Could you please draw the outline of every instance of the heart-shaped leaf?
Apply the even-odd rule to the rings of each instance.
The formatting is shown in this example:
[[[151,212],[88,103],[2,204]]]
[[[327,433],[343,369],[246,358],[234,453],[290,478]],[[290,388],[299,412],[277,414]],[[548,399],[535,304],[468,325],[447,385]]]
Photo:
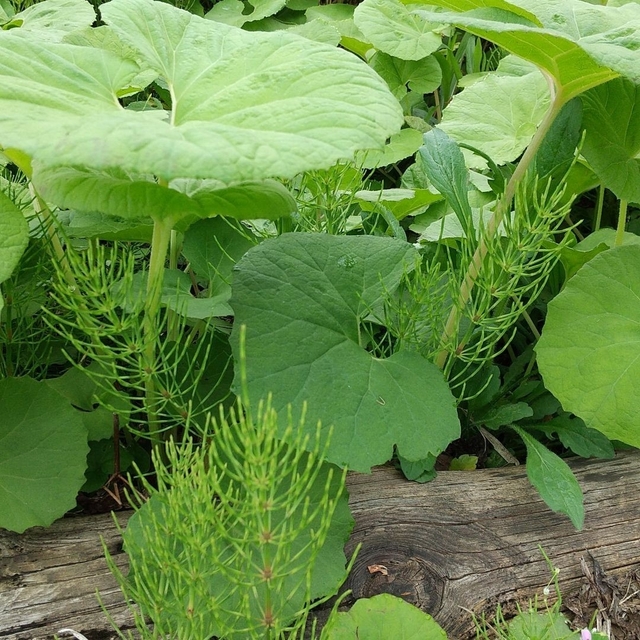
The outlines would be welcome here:
[[[247,374],[250,396],[258,398],[273,392],[275,409],[282,410],[289,403],[299,412],[304,402],[308,403],[306,423],[311,434],[320,419],[324,429],[335,426],[328,455],[330,461],[361,471],[389,460],[395,445],[400,455],[413,462],[441,452],[460,433],[454,399],[437,367],[414,352],[400,351],[385,359],[375,357],[365,350],[361,325],[381,300],[385,291],[394,291],[404,271],[414,264],[415,249],[405,242],[388,238],[366,236],[338,237],[319,234],[287,234],[251,249],[237,265],[233,281],[231,305],[236,313],[233,338],[237,356],[239,326],[246,325]]]
[[[532,65],[527,65],[528,73],[515,74],[499,72],[488,74],[455,96],[444,111],[440,128],[457,142],[468,144],[487,154],[498,165],[517,159],[531,140],[550,103],[548,86],[542,74]],[[469,167],[486,168],[486,161],[480,156],[467,151],[465,155]]]
[[[394,95],[400,100],[407,94],[407,88],[420,93],[431,93],[438,88],[442,80],[442,70],[435,56],[430,56],[420,60],[403,60],[378,51],[370,60],[371,67],[386,81]]]
[[[588,426],[599,430],[609,438],[640,447],[640,396],[637,391],[640,378],[640,246],[630,245],[617,247],[596,255],[571,278],[562,292],[549,304],[546,322],[536,349],[539,368],[546,386],[561,402],[564,409],[581,417]]]
[[[116,170],[157,176],[167,181],[177,178],[215,179],[224,187],[274,176],[291,177],[304,170],[329,167],[339,159],[352,157],[357,149],[378,147],[402,125],[402,110],[382,79],[360,60],[346,52],[282,31],[270,33],[249,32],[199,17],[154,0],[113,0],[101,6],[101,17],[124,43],[137,50],[142,68],[155,71],[167,85],[172,99],[171,114],[157,110],[134,111],[122,108],[117,97],[140,74],[141,66],[107,50],[41,42],[35,37],[11,37],[11,31],[0,33],[0,148],[17,149],[48,166],[82,166],[96,170]]]
[[[411,13],[400,0],[365,0],[357,6],[354,15],[354,20],[356,25],[368,39],[371,44],[380,51],[404,60],[419,60],[426,57],[438,49],[442,43],[440,34],[434,33],[434,26],[419,16]]]

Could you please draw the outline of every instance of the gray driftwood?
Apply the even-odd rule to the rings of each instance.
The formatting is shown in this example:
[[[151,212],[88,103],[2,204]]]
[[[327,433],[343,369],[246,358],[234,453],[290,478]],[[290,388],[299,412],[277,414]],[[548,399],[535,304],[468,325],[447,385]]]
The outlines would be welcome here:
[[[559,571],[560,585],[567,593],[578,586],[581,575],[580,559],[589,551],[609,575],[620,575],[640,565],[640,453],[625,453],[610,461],[577,461],[572,464],[585,494],[586,522],[583,532],[576,532],[566,517],[550,512],[528,483],[524,467],[472,472],[442,472],[434,482],[424,485],[406,482],[393,468],[377,468],[372,475],[354,475],[349,478],[350,499],[356,522],[348,550],[363,543],[348,584],[357,598],[384,592],[394,593],[430,612],[445,627],[451,638],[466,638],[473,628],[468,610],[480,612],[500,601],[523,600],[542,591],[551,576],[537,545],[541,545]],[[117,623],[127,624],[127,613],[103,559],[99,536],[104,536],[112,554],[123,564],[118,536],[109,516],[62,519],[47,529],[35,529],[21,536],[0,531],[0,638],[15,640],[50,638],[55,631],[67,626],[84,633],[90,640],[105,640],[114,636],[93,595],[98,588]],[[124,523],[128,515],[120,513],[119,520]]]

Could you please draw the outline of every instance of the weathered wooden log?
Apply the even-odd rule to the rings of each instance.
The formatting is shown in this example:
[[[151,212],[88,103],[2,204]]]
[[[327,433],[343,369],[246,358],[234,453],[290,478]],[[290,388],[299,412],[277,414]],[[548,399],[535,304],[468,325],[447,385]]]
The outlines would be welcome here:
[[[473,634],[471,611],[479,612],[505,600],[525,601],[549,583],[550,571],[539,549],[540,545],[560,572],[560,586],[567,593],[576,588],[582,575],[580,560],[589,551],[609,575],[623,574],[640,565],[640,453],[627,452],[610,461],[571,461],[585,495],[586,519],[584,531],[576,532],[566,517],[550,512],[527,481],[525,468],[441,473],[435,481],[424,485],[407,482],[392,468],[375,469],[372,475],[352,475],[349,479],[350,500],[356,523],[347,551],[363,544],[347,584],[357,598],[384,592],[396,594],[430,612],[453,638],[466,638]],[[120,566],[125,564],[118,535],[109,515],[61,519],[48,529],[35,529],[21,535],[0,531],[0,639],[20,640],[50,638],[59,628],[70,627],[85,634],[89,640],[104,640],[115,637],[95,598],[97,589],[118,625],[130,625],[128,613],[102,556],[100,534]],[[127,513],[117,514],[121,524],[126,523]]]
[[[377,469],[371,476],[355,475],[350,480],[351,505],[357,521],[347,550],[363,543],[347,584],[357,598],[387,592],[400,596],[432,614],[453,638],[475,637],[473,619],[469,611],[480,612],[508,599],[523,602],[542,591],[552,577],[540,546],[557,569],[563,594],[576,588],[582,575],[580,560],[589,550],[609,576],[626,573],[640,564],[640,454],[624,453],[609,461],[574,460],[570,463],[584,492],[586,517],[584,529],[578,533],[566,517],[551,512],[530,485],[523,467],[467,472],[444,472],[426,486],[407,483],[394,469]]]
[[[63,518],[47,528],[34,528],[21,535],[0,530],[0,638],[15,640],[46,640],[63,628],[71,628],[84,634],[90,640],[110,640],[116,636],[99,604],[95,592],[100,591],[102,601],[117,624],[126,629],[130,625],[131,619],[115,580],[107,567],[101,543],[101,535],[119,567],[125,567],[126,557],[122,550],[121,538],[110,514],[92,516]],[[124,527],[131,512],[117,513],[119,524]]]

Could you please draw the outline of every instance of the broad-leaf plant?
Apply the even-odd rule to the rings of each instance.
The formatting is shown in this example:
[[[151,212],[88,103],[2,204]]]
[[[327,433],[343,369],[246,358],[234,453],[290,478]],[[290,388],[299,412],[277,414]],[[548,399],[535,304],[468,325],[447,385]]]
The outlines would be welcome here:
[[[130,470],[137,512],[124,536],[134,570],[119,579],[143,636],[298,637],[306,626],[310,599],[332,596],[344,575],[342,545],[351,525],[338,468],[362,472],[392,459],[411,480],[428,481],[443,464],[457,470],[525,461],[530,481],[550,507],[580,529],[585,525],[581,491],[564,457],[613,457],[615,446],[640,445],[640,214],[640,110],[640,7],[635,1],[539,0],[364,0],[356,5],[299,0],[227,0],[170,4],[156,0],[46,0],[26,8],[0,0],[0,505],[0,526],[17,531],[50,523],[74,506],[77,491],[116,490]],[[321,638],[350,638],[362,630],[385,637],[446,637],[435,622],[391,599],[378,599],[332,616]]]

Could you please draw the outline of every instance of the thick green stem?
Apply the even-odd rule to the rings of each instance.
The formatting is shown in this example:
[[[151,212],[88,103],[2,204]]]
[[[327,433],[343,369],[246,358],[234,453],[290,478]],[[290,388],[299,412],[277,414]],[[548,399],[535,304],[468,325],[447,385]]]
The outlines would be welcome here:
[[[145,387],[146,405],[150,438],[155,448],[160,442],[159,428],[160,428],[157,412],[157,390],[155,386],[154,377],[156,370],[156,351],[158,335],[158,317],[160,305],[165,262],[171,237],[172,225],[172,220],[155,220],[154,226],[145,301],[143,325],[144,344],[143,359],[143,366],[145,374]]]
[[[435,362],[440,369],[444,369],[449,353],[447,346],[457,333],[461,315],[469,300],[488,250],[487,240],[493,238],[505,216],[509,212],[518,186],[523,179],[541,144],[563,106],[565,102],[558,93],[554,98],[545,116],[507,184],[505,190],[484,230],[484,233],[474,254],[460,289],[457,301],[452,308],[440,341],[443,347],[437,356]]]
[[[618,221],[615,239],[615,246],[622,246],[624,239],[624,235],[626,223],[628,200],[620,200],[619,207]]]
[[[169,257],[169,268],[173,270],[177,269],[178,261],[182,246],[182,234],[179,234],[176,230],[171,230],[170,234]],[[167,309],[167,339],[170,341],[177,341],[178,318],[178,314],[171,309]]]

